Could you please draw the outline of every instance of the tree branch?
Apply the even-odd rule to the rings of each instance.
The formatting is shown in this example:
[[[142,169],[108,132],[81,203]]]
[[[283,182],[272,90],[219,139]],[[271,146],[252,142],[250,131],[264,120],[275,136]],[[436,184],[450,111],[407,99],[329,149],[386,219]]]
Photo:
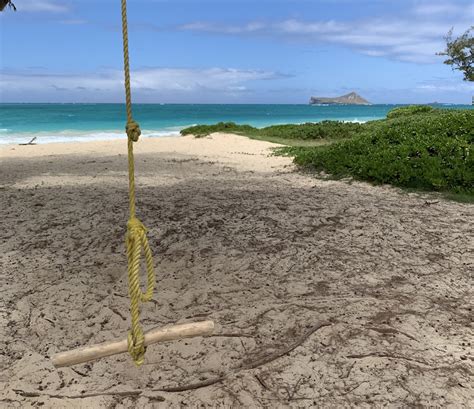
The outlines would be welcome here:
[[[15,11],[16,11],[16,7],[15,6],[11,0],[0,0],[0,11],[3,11],[6,6],[7,6]]]
[[[87,393],[76,395],[71,395],[51,394],[35,392],[30,392],[17,389],[13,389],[14,392],[24,397],[44,397],[60,399],[80,399],[101,396],[121,396],[125,397],[130,396],[139,396],[146,391],[141,390],[123,391],[96,392],[92,393]],[[152,398],[161,401],[165,401],[165,397],[157,396]]]

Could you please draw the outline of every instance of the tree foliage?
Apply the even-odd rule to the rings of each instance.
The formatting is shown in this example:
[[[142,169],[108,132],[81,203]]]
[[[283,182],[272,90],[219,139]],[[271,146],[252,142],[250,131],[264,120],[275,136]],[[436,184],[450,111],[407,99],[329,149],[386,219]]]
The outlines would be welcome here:
[[[437,54],[439,55],[449,57],[443,62],[446,64],[452,66],[453,69],[463,72],[465,81],[474,81],[474,38],[472,33],[474,32],[474,25],[464,33],[464,34],[457,38],[453,39],[453,30],[451,29],[446,37],[446,50]]]
[[[0,11],[3,11],[5,8],[7,6],[15,11],[16,11],[16,7],[15,6],[11,0],[0,0]]]

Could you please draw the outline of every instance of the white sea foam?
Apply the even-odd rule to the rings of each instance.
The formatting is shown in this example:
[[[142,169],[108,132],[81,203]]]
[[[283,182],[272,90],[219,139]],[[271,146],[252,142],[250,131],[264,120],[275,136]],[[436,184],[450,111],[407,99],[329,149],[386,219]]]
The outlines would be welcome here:
[[[195,123],[194,124],[190,124],[181,126],[174,126],[166,127],[165,130],[168,131],[173,131],[178,132],[182,130],[183,129],[199,125]]]
[[[362,124],[373,120],[380,119],[382,118],[374,118],[376,117],[368,119],[362,120],[357,119],[359,118],[349,119],[341,119],[337,118],[331,119],[322,119],[315,121],[307,121],[303,122],[295,123],[295,125],[316,124],[326,121],[336,122],[351,123],[357,123]],[[274,125],[283,125],[288,123],[282,123],[280,124],[271,124]],[[266,125],[262,127],[265,127],[270,125]]]
[[[362,124],[368,122],[368,120],[360,120],[356,118],[355,118],[351,120],[344,120],[341,122],[348,123],[357,123]]]
[[[108,130],[104,131],[100,130],[94,131],[85,131],[81,132],[69,130],[65,130],[63,131],[45,131],[39,132],[17,133],[3,134],[0,140],[0,145],[25,143],[36,137],[35,143],[42,144],[46,143],[67,142],[77,142],[102,141],[127,138],[124,131],[116,130]],[[142,137],[147,138],[174,136],[180,136],[179,130],[183,127],[177,128],[175,129],[152,130],[142,129]]]

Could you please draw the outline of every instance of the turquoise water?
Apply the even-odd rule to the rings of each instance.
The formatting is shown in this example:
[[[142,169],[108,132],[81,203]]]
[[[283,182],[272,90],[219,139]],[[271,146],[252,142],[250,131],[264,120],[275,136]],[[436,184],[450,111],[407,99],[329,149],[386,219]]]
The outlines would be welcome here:
[[[238,105],[134,104],[134,117],[140,124],[144,137],[157,137],[167,135],[178,135],[181,128],[197,124],[211,124],[221,121],[231,121],[241,124],[248,124],[258,127],[262,127],[275,124],[313,122],[324,120],[332,120],[364,122],[385,117],[387,112],[396,105],[344,106],[276,105]],[[125,109],[123,104],[0,104],[0,144],[25,142],[37,135],[37,143],[97,140],[104,140],[124,137]],[[450,106],[458,108],[472,108],[469,106]]]

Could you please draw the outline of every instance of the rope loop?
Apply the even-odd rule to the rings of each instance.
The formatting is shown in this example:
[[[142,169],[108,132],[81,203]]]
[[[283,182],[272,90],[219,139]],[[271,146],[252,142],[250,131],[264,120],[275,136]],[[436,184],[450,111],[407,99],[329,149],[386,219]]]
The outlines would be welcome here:
[[[129,139],[133,141],[133,142],[137,142],[138,141],[141,134],[141,130],[139,124],[135,121],[133,119],[127,123],[126,126],[126,133]]]
[[[152,253],[151,252],[146,234],[147,230],[141,221],[137,217],[133,217],[128,220],[127,227],[126,241],[127,251],[127,255],[129,267],[129,272],[131,273],[131,277],[129,277],[129,290],[130,296],[140,299],[140,301],[145,302],[151,300],[155,285],[155,276]],[[142,249],[145,256],[147,275],[147,288],[144,294],[141,290],[139,275],[141,255]]]
[[[143,330],[140,325],[140,303],[150,301],[153,295],[156,280],[155,275],[152,255],[146,234],[147,230],[141,221],[135,217],[131,217],[127,224],[126,244],[127,250],[129,291],[131,319],[131,330],[128,337],[128,350],[136,365],[139,366],[143,363],[145,351]],[[140,269],[142,250],[145,256],[147,275],[147,283],[145,292],[141,291],[140,278]]]

